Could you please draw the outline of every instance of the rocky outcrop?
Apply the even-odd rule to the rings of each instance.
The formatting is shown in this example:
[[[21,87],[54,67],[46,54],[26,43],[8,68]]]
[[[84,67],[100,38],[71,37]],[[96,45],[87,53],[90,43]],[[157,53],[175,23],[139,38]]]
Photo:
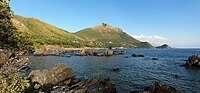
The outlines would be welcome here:
[[[31,77],[32,82],[36,82],[42,85],[54,84],[58,84],[58,83],[63,81],[69,78],[73,77],[73,72],[71,68],[67,67],[67,65],[63,64],[59,64],[57,65],[51,69],[49,70],[33,70],[29,75],[30,79]]]
[[[111,56],[121,54],[122,54],[124,53],[116,51],[108,50],[103,51],[105,52],[100,52],[92,50],[82,50],[77,53],[75,54],[78,56]]]
[[[121,55],[125,54],[125,51],[113,51],[113,54],[116,55]]]
[[[129,93],[181,93],[179,91],[172,87],[165,84],[163,84],[159,82],[156,82],[152,85],[151,85],[143,90],[140,90],[132,91]]]
[[[97,55],[97,52],[96,52],[92,50],[81,50],[77,53],[75,54],[78,56],[88,56]]]
[[[68,67],[64,64],[59,64],[49,70],[33,70],[29,75],[30,80],[34,83],[32,84],[38,83],[41,85],[42,85],[38,91],[40,92],[57,93],[116,93],[116,89],[114,85],[112,83],[110,79],[98,79],[88,80],[90,79],[80,81],[80,80],[76,78],[76,77],[73,73],[72,69]]]
[[[167,49],[172,48],[168,45],[166,44],[161,45],[163,46],[159,46],[155,48],[162,49]]]
[[[104,31],[109,32],[115,31],[118,32],[122,32],[122,29],[112,26],[106,23],[102,23],[100,24],[91,28],[94,30],[99,30],[97,31],[106,32]],[[113,30],[108,30],[111,29]]]
[[[144,57],[144,55],[142,54],[132,54],[132,57]]]
[[[200,67],[200,54],[195,54],[197,55],[192,55],[192,56],[187,59],[189,60],[184,60],[187,62],[182,66],[189,67]]]
[[[104,53],[105,56],[112,56],[113,55],[113,51],[111,50],[106,50]]]
[[[92,80],[85,80],[80,82],[76,84],[71,86],[68,91],[65,92],[69,93],[67,92],[72,93],[117,93],[116,89],[115,88],[110,79],[96,79]]]
[[[38,56],[39,55],[47,56],[50,55],[54,56],[58,56],[63,53],[65,52],[65,48],[59,46],[47,45],[40,48],[35,50],[37,51],[34,52],[34,55]]]

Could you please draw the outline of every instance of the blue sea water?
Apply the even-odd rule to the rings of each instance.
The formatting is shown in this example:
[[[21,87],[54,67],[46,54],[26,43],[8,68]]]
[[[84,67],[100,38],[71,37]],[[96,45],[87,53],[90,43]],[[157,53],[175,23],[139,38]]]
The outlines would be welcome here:
[[[124,50],[118,50],[127,52],[123,55],[118,55],[107,57],[85,56],[72,56],[69,58],[65,57],[53,56],[29,56],[30,60],[30,65],[32,69],[48,69],[54,66],[55,64],[62,63],[66,64],[73,69],[75,75],[82,79],[87,78],[91,79],[92,78],[111,78],[112,82],[116,85],[117,91],[120,93],[127,93],[132,90],[137,90],[142,89],[152,84],[157,81],[164,83],[176,88],[183,93],[200,93],[200,68],[187,68],[179,66],[185,63],[183,60],[187,59],[190,56],[194,54],[200,54],[200,49],[128,49]],[[146,57],[139,58],[131,57],[132,53],[140,54],[144,54]],[[120,72],[115,72],[111,69],[120,68]],[[158,58],[158,60],[152,60],[152,58]],[[179,77],[175,77],[176,74]]]

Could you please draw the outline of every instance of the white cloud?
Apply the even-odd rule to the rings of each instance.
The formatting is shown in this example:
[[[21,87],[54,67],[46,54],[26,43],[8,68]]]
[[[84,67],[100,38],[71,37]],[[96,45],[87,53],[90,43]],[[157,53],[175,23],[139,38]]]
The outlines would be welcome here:
[[[131,36],[143,42],[148,42],[155,46],[159,46],[166,43],[168,44],[169,42],[170,41],[166,38],[161,36],[155,35],[151,36],[139,35],[133,35]]]

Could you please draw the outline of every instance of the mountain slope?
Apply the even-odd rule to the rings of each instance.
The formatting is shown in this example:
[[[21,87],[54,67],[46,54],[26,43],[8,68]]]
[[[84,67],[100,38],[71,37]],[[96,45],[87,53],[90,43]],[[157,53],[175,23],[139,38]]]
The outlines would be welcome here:
[[[84,29],[80,31],[75,33],[75,35],[79,36],[79,37],[84,39],[88,41],[92,44],[98,47],[120,47],[137,48],[150,48],[154,47],[150,44],[146,42],[142,42],[138,40],[135,39],[129,35],[124,32],[123,31],[122,29],[115,27],[109,25],[105,23],[103,23],[99,25],[94,27]]]
[[[43,22],[36,18],[28,18],[16,15],[15,14],[13,21],[18,30],[19,31],[30,34],[32,38],[32,39],[35,43],[35,45],[44,45],[42,44],[49,45],[57,45],[67,47],[98,47],[102,48],[109,47],[118,47],[137,48],[152,48],[151,44],[150,44],[146,42],[139,42],[141,41],[135,39],[129,35],[122,31],[122,29],[115,27],[109,25],[105,23],[103,23],[97,26],[91,28],[87,28],[75,33],[71,33],[51,25],[47,23]]]
[[[61,29],[46,23],[39,20],[40,19],[34,18],[28,18],[16,15],[15,14],[13,21],[16,26],[18,30],[23,32],[28,33],[32,36],[33,41],[34,41],[41,44],[64,45],[68,45],[65,47],[74,47],[73,43],[74,41],[74,43],[79,41],[82,40],[82,39],[78,37],[73,34]]]

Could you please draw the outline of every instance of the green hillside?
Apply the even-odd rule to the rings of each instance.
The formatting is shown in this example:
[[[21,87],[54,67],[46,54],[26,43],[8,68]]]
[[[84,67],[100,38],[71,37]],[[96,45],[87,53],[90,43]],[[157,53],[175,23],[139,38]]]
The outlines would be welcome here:
[[[18,29],[18,30],[23,32],[28,33],[32,36],[33,41],[40,44],[44,44],[57,45],[64,45],[66,47],[77,47],[81,46],[79,45],[78,44],[81,39],[73,34],[61,29],[46,23],[39,20],[40,19],[34,18],[28,18],[16,15],[15,14],[13,21],[16,26]]]
[[[150,44],[146,42],[140,42],[140,41],[135,39],[129,35],[122,31],[122,29],[115,27],[109,25],[105,23],[103,23],[99,25],[94,27],[84,29],[80,31],[75,33],[75,35],[79,36],[80,37],[89,42],[90,42],[91,45],[98,47],[120,47],[137,48],[150,48],[154,47]]]
[[[152,48],[151,44],[150,44],[146,42],[141,42],[135,39],[121,30],[121,29],[103,23],[97,26],[91,28],[87,28],[78,32],[74,33],[71,33],[51,25],[47,23],[43,22],[36,18],[28,18],[16,15],[15,14],[13,21],[18,30],[22,32],[30,34],[37,48],[37,45],[44,45],[42,44],[49,45],[57,45],[67,47],[73,47],[77,48],[82,47],[97,47],[101,48],[110,47],[117,47],[136,48]]]

